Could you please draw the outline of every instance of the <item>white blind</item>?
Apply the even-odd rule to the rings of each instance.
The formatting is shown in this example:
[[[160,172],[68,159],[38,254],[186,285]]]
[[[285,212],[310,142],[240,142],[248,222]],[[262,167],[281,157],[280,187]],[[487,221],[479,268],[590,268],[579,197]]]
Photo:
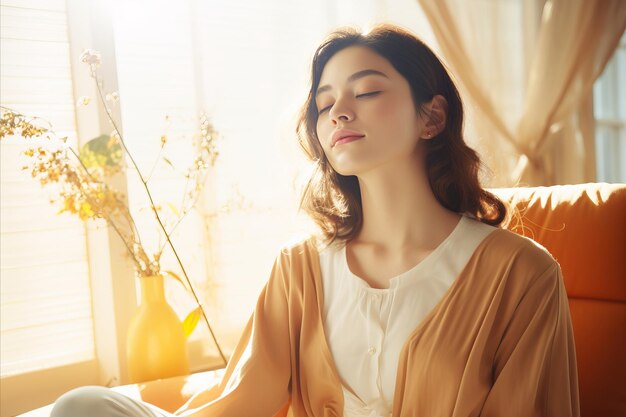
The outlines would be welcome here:
[[[83,222],[68,214],[57,215],[58,207],[49,204],[50,190],[43,187],[21,168],[29,160],[21,154],[27,147],[21,137],[4,138],[0,145],[0,219],[0,258],[1,286],[0,317],[1,373],[2,377],[93,359],[94,347],[85,229]],[[76,145],[76,135],[65,1],[0,0],[0,49],[1,53],[0,82],[0,103],[28,116],[38,116],[50,121],[59,136],[68,136],[71,145]]]

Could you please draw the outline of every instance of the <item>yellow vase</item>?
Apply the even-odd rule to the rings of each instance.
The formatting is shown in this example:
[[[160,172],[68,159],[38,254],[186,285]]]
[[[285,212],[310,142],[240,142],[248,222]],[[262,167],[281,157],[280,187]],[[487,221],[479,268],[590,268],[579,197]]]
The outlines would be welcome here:
[[[127,335],[127,355],[130,383],[143,382],[156,379],[189,374],[189,363],[187,349],[187,342],[181,321],[166,300],[164,292],[164,284],[162,275],[139,277],[141,292],[141,304],[131,320]]]

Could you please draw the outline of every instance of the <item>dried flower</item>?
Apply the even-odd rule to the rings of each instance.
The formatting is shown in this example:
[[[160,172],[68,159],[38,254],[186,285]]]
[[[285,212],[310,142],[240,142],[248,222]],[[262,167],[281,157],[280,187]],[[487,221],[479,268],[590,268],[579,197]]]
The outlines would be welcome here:
[[[88,96],[81,96],[77,101],[77,105],[78,107],[90,105],[88,104],[91,102],[91,98]]]
[[[100,65],[101,61],[101,56],[99,52],[91,49],[85,49],[80,56],[80,61],[89,65],[92,66],[98,67]]]
[[[117,92],[114,92],[106,94],[106,100],[108,101],[115,102],[119,101],[119,95]]]

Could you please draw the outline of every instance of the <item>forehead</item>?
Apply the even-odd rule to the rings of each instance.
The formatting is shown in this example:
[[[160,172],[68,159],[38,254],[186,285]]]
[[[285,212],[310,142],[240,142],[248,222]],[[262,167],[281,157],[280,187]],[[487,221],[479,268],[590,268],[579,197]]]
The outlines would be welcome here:
[[[372,69],[382,72],[391,79],[397,78],[399,75],[392,66],[385,58],[368,48],[363,46],[350,46],[339,51],[332,56],[326,64],[321,75],[319,85],[322,86],[329,85],[334,88],[344,84],[350,75],[356,72],[366,69]]]

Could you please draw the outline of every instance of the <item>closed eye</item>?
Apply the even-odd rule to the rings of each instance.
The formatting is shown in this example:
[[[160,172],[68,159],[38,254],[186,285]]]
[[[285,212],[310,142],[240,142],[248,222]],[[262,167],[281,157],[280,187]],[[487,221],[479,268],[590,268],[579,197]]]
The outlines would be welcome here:
[[[371,96],[376,95],[380,93],[380,91],[375,91],[373,92],[361,94],[356,96],[357,98],[367,96]]]
[[[379,91],[373,91],[375,92],[371,92],[362,94],[356,96],[357,98],[374,96],[379,94],[381,92]],[[325,107],[320,110],[319,110],[318,114],[320,114],[328,110],[332,107],[332,105],[328,105],[330,106]]]
[[[330,109],[331,106],[328,106],[324,108],[319,111],[318,114],[320,114]]]

